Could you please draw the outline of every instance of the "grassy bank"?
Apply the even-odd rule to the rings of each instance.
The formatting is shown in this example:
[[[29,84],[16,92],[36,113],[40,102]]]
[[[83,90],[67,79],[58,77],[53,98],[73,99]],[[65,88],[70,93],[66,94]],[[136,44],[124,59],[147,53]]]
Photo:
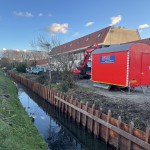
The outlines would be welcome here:
[[[46,150],[47,146],[45,142],[39,134],[37,130],[28,116],[21,104],[19,100],[18,101],[17,91],[16,87],[10,79],[4,75],[4,74],[0,69],[0,150]]]

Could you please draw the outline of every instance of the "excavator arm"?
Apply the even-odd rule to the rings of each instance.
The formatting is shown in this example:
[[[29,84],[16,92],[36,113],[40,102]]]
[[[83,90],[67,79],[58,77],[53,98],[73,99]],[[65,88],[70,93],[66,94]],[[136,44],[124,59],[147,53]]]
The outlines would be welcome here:
[[[87,72],[87,65],[92,52],[96,49],[100,48],[99,47],[98,44],[93,44],[95,45],[92,45],[87,48],[86,49],[84,53],[84,59],[82,63],[83,64],[81,64],[75,68],[74,67],[73,71],[75,74],[79,74],[83,76],[84,76],[88,75],[86,74]]]
[[[85,50],[84,55],[84,60],[82,65],[81,66],[82,68],[86,66],[88,62],[89,58],[91,55],[91,54],[94,50],[99,48],[98,44],[95,44],[90,46]]]

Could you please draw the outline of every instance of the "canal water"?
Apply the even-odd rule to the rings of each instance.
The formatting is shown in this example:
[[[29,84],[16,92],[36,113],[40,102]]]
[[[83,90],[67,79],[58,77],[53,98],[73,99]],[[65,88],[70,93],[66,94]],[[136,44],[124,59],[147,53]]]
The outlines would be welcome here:
[[[51,150],[113,150],[113,148],[109,147],[103,142],[98,139],[94,138],[94,136],[86,131],[85,129],[75,123],[56,108],[52,106],[40,97],[34,93],[30,90],[20,85],[18,85],[18,96],[20,101],[30,117],[31,117],[34,124],[38,130],[39,132],[45,140]]]

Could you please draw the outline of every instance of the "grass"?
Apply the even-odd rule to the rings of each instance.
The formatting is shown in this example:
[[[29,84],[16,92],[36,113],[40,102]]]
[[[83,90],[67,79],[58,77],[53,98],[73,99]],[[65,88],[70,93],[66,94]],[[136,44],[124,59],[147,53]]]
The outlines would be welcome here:
[[[0,70],[0,150],[44,150],[48,149],[46,144],[44,140],[38,132],[36,128],[33,124],[31,120],[28,116],[18,99],[17,90],[15,86],[11,80]]]

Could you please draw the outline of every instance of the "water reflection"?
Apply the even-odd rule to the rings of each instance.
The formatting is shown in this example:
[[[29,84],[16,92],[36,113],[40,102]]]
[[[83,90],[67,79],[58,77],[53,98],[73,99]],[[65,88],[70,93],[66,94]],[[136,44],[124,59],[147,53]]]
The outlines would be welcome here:
[[[48,144],[50,149],[53,150],[112,150],[113,148],[108,147],[102,142],[98,139],[94,138],[91,134],[86,131],[81,127],[75,123],[56,108],[52,106],[45,101],[27,88],[19,86],[18,89],[18,93],[20,101],[30,117],[32,117],[32,119],[40,134],[41,134]]]

